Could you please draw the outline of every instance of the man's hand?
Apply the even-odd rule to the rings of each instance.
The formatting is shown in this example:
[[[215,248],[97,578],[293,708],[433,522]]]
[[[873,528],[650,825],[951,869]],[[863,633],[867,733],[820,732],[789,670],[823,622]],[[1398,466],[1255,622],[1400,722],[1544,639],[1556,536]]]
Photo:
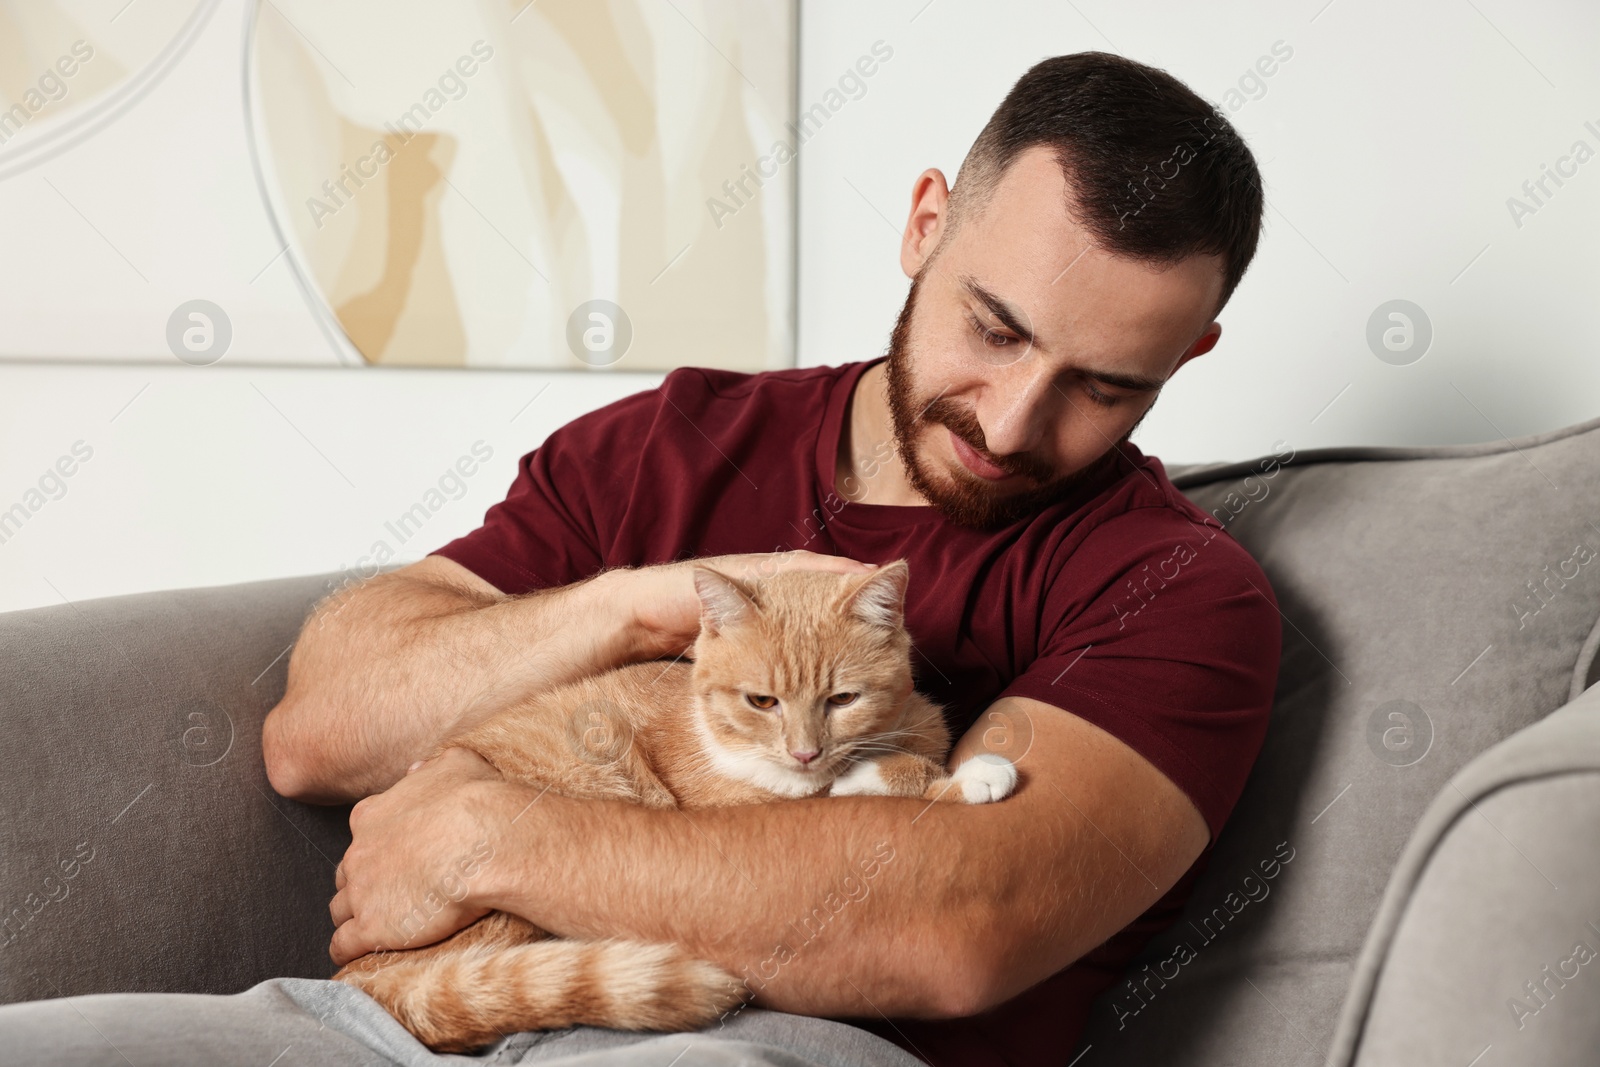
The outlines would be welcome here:
[[[1079,716],[1026,697],[1005,697],[991,705],[957,745],[964,758],[988,751],[1015,760],[1022,778],[1016,794],[996,804],[969,805],[880,796],[795,799],[684,812],[606,800],[569,800],[551,793],[529,807],[533,794],[520,785],[500,810],[520,817],[497,841],[498,855],[474,887],[479,903],[520,917],[560,937],[591,940],[613,937],[676,945],[749,981],[761,1007],[807,1015],[954,1018],[985,1012],[1066,967],[1139,917],[1191,869],[1210,838],[1206,821],[1187,795],[1128,745]]]
[[[794,570],[813,570],[844,574],[866,574],[875,566],[844,557],[822,554],[801,550],[766,553],[729,554],[609,572],[605,576],[615,583],[624,604],[628,605],[634,624],[633,642],[651,656],[678,655],[692,645],[701,627],[701,605],[693,580],[693,567],[704,564],[730,577],[753,584],[778,573]]]
[[[352,842],[335,873],[336,893],[329,906],[336,929],[330,945],[329,956],[340,965],[380,949],[418,948],[444,939],[491,910],[475,902],[473,882],[487,864],[494,862],[496,842],[505,822],[491,787],[504,783],[498,772],[482,758],[465,749],[451,748],[431,760],[416,765],[388,791],[361,800],[351,811]]]

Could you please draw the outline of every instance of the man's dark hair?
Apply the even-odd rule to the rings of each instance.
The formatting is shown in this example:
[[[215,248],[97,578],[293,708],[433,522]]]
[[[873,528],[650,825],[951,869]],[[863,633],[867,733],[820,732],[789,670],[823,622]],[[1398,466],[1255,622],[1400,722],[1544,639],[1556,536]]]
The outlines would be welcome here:
[[[1224,279],[1218,309],[1227,302],[1254,255],[1263,218],[1262,180],[1249,148],[1224,116],[1174,77],[1161,70],[1113,54],[1085,52],[1046,59],[1028,70],[1015,84],[968,151],[952,191],[948,237],[968,213],[980,210],[1008,165],[1026,148],[1051,147],[1068,183],[1072,216],[1104,251],[1154,263],[1171,263],[1195,254],[1218,254],[1223,260]]]

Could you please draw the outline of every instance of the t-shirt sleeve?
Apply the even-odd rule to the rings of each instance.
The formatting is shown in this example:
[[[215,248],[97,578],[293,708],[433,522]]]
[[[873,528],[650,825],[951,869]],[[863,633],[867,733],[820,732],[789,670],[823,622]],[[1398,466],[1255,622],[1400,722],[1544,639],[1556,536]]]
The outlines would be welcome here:
[[[541,445],[522,457],[507,496],[488,510],[480,527],[432,552],[462,565],[504,593],[518,594],[570,584],[591,576],[605,566],[606,550],[617,526],[612,510],[627,494],[621,490],[637,476],[642,452],[661,397],[657,389],[635,394],[578,417],[554,430]]]
[[[1230,536],[1167,507],[1129,511],[1093,533],[1052,573],[1042,602],[1040,655],[999,694],[1028,697],[1078,715],[1128,744],[1189,796],[1207,822],[1213,845],[1237,800],[1264,739],[1275,688],[1282,636],[1276,601],[1261,567]]]

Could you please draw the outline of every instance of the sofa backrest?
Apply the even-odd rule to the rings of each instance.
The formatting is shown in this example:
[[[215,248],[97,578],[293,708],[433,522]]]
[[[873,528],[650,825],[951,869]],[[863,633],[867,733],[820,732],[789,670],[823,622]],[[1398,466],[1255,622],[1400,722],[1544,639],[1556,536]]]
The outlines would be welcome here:
[[[1129,980],[1110,989],[1095,1003],[1078,1067],[1101,1064],[1230,1065],[1321,1063],[1365,937],[1395,861],[1425,808],[1458,769],[1484,750],[1557,709],[1593,681],[1600,609],[1600,424],[1600,420],[1550,434],[1487,445],[1424,449],[1284,450],[1257,461],[1175,471],[1173,481],[1261,561],[1283,614],[1284,653],[1270,729],[1251,778],[1179,921],[1144,951]],[[1485,862],[1517,862],[1511,849]]]

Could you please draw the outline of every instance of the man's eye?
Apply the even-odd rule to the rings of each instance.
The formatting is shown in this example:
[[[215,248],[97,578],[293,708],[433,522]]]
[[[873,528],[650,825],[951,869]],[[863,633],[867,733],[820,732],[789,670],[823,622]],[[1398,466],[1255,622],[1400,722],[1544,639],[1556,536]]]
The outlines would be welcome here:
[[[1123,398],[1105,393],[1100,390],[1090,381],[1084,381],[1084,391],[1092,402],[1105,407],[1113,407]]]
[[[998,348],[1016,343],[1019,339],[1012,334],[993,329],[974,316],[970,318],[971,327],[975,333],[986,346]]]
[[[759,710],[771,710],[777,706],[778,701],[774,696],[766,695],[746,694],[746,701],[753,707]]]

